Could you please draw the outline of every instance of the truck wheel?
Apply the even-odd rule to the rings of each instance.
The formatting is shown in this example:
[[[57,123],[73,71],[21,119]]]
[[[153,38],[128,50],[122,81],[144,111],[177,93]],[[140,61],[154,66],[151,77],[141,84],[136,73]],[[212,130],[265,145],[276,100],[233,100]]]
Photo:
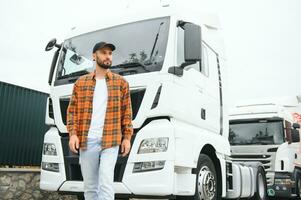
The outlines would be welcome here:
[[[200,154],[198,162],[197,170],[196,187],[195,199],[200,200],[216,200],[217,198],[217,180],[215,168],[213,163],[209,156],[208,156],[204,154]]]
[[[199,157],[197,167],[194,172],[196,175],[196,181],[195,194],[192,196],[177,196],[176,199],[179,200],[217,200],[217,180],[216,173],[214,165],[212,161],[208,156],[204,154],[200,154]]]
[[[252,200],[266,200],[268,199],[267,192],[267,186],[265,172],[263,168],[261,167],[259,167],[257,172],[256,181],[256,191]]]
[[[217,198],[217,180],[215,168],[213,163],[209,156],[200,153],[196,170],[196,182],[195,195],[190,199],[197,200],[216,200]]]

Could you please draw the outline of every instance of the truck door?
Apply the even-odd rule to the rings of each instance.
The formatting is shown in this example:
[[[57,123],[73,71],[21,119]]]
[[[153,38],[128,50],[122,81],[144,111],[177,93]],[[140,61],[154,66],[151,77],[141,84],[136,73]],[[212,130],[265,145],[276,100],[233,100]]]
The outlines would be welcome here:
[[[210,113],[208,93],[207,94],[208,71],[208,59],[206,51],[206,47],[203,44],[203,54],[204,60],[203,58],[202,65],[199,61],[193,64],[186,66],[183,71],[183,76],[174,80],[183,88],[183,95],[187,95],[187,98],[185,102],[185,109],[189,112],[190,116],[194,116],[189,121],[199,126],[208,129],[208,125],[210,125],[210,118],[208,114]],[[177,37],[176,44],[177,48],[176,59],[176,65],[179,66],[185,62],[184,57],[184,32],[183,28],[179,26],[176,32],[176,39]],[[214,129],[214,127],[211,128]]]

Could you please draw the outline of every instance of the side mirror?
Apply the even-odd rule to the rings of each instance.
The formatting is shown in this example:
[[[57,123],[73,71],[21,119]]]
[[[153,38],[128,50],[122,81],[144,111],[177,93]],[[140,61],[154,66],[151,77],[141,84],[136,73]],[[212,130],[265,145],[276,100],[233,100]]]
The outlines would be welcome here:
[[[295,129],[300,129],[300,124],[296,123],[293,123],[292,127]]]
[[[185,62],[194,62],[201,61],[202,59],[202,45],[201,27],[192,23],[185,23],[184,28],[185,29],[184,34],[184,54]]]
[[[291,139],[292,143],[300,142],[300,137],[299,130],[295,129],[292,129],[291,135]]]
[[[56,47],[60,49],[61,47],[61,45],[56,43],[57,41],[55,38],[51,40],[50,40],[46,46],[45,51],[49,51],[53,49],[53,47]]]

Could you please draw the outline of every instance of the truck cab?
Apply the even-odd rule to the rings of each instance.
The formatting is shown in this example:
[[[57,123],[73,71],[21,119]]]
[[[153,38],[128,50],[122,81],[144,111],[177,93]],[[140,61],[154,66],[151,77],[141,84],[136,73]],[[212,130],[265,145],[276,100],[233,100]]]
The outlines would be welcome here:
[[[231,110],[229,115],[230,123],[229,139],[231,146],[231,151],[233,160],[242,161],[260,161],[265,166],[267,181],[267,192],[270,197],[279,197],[292,198],[300,195],[300,172],[301,162],[300,145],[299,126],[293,116],[294,110],[298,109],[298,102],[294,104],[281,103],[276,100],[258,99],[256,100],[251,100],[246,103],[242,103],[237,105]]]
[[[257,199],[265,199],[265,192],[259,195],[258,181],[257,174],[261,173],[260,166],[251,166],[241,165],[229,159],[230,153],[230,145],[228,139],[228,120],[225,107],[222,76],[225,70],[225,61],[219,23],[216,17],[189,9],[178,9],[163,7],[155,11],[136,13],[131,12],[123,18],[113,17],[109,21],[83,27],[75,27],[65,38],[61,44],[54,39],[47,44],[46,51],[56,48],[49,75],[49,83],[51,90],[47,105],[46,123],[52,126],[45,134],[42,159],[40,188],[45,190],[58,191],[63,194],[73,193],[82,196],[83,188],[83,180],[78,159],[79,155],[70,151],[68,144],[69,139],[66,127],[66,113],[74,83],[79,77],[92,71],[95,67],[92,60],[92,46],[100,40],[113,43],[116,47],[113,56],[113,61],[110,71],[121,75],[129,82],[133,116],[134,133],[131,139],[131,149],[129,154],[125,157],[118,156],[117,162],[114,168],[114,187],[117,198],[154,198],[173,199],[177,198],[206,199],[231,198],[261,196]]]

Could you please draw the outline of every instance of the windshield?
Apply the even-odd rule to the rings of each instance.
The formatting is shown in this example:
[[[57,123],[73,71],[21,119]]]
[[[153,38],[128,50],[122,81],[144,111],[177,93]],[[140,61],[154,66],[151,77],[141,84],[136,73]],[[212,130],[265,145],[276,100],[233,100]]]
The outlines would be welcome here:
[[[231,122],[230,124],[229,139],[231,145],[244,145],[261,144],[259,145],[266,144],[280,144],[284,142],[284,134],[283,121],[277,121],[259,120],[261,121],[249,122]]]
[[[117,26],[88,33],[69,39],[64,42],[62,52],[58,64],[58,68],[56,76],[56,81],[68,78],[77,77],[92,71],[96,68],[92,59],[92,49],[95,44],[100,41],[104,41],[115,44],[116,48],[112,55],[112,66],[110,67],[111,71],[124,75],[143,73],[161,70],[165,55],[166,50],[169,26],[169,17],[140,21]]]

